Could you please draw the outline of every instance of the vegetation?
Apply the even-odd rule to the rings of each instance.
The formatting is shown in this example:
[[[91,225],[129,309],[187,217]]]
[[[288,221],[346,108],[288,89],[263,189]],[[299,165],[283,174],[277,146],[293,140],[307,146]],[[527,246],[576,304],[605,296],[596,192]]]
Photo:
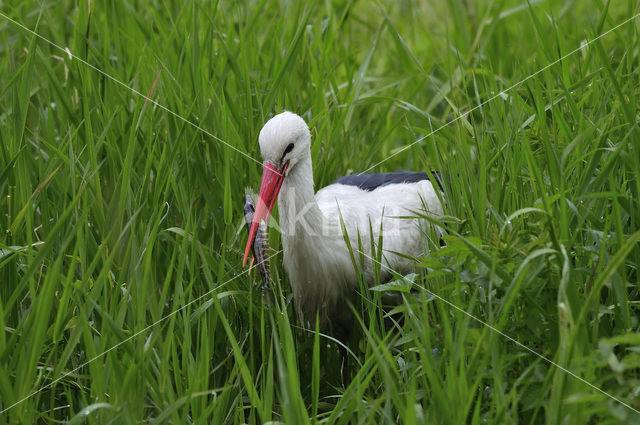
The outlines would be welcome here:
[[[637,0],[608,1],[474,0],[376,2],[333,0],[323,2],[255,1],[61,1],[0,0],[0,423],[280,423],[533,424],[640,423],[640,340],[639,331],[640,148],[637,112],[640,99],[640,47]],[[271,231],[274,302],[264,305],[255,275],[240,266],[246,236],[242,215],[245,187],[257,188],[260,176],[257,131],[270,116],[285,109],[296,111],[311,123],[317,188],[351,171],[439,170],[446,174],[446,247],[427,241],[428,254],[419,263],[420,274],[405,278],[404,303],[391,312],[380,308],[380,291],[361,290],[361,302],[354,306],[359,336],[349,344],[350,384],[342,387],[338,351],[330,335],[296,323],[275,229]]]

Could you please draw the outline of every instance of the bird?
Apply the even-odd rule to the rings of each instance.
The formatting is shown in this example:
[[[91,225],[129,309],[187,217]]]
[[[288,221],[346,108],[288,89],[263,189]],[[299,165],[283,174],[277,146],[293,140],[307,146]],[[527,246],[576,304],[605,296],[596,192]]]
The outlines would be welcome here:
[[[261,220],[268,221],[277,199],[284,267],[289,277],[296,314],[300,322],[315,322],[317,314],[322,328],[330,323],[332,328],[346,335],[352,320],[349,305],[355,299],[359,286],[358,273],[362,273],[368,286],[375,283],[374,260],[376,250],[382,250],[379,280],[386,280],[393,276],[392,271],[407,273],[415,269],[415,258],[424,253],[426,229],[431,225],[421,215],[428,214],[434,217],[443,215],[441,188],[438,173],[434,174],[435,186],[426,172],[401,171],[386,173],[348,175],[315,192],[311,151],[311,135],[306,121],[294,112],[285,111],[274,116],[265,123],[258,136],[263,168],[257,203],[242,263],[246,263]],[[364,262],[360,271],[356,270],[349,248],[358,260],[361,245]]]

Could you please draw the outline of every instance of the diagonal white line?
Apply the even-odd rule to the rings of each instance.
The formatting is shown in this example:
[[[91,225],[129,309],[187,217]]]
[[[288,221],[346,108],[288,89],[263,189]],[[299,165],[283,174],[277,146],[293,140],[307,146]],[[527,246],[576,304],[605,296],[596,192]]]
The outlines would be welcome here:
[[[199,301],[213,293],[237,278],[251,271],[252,267],[236,275],[200,296],[164,316],[111,347],[62,375],[17,401],[0,411],[0,416],[14,407],[53,385],[61,380],[77,371],[129,341],[145,333],[152,328],[183,310],[193,304]],[[266,258],[265,262],[270,260],[283,251],[278,251]]]
[[[588,41],[579,47],[491,97],[410,144],[363,171],[362,173],[369,171],[391,158],[419,143],[446,127],[467,116],[472,112],[501,96],[530,79],[586,47],[624,25],[640,16],[639,12],[614,27]],[[244,156],[259,164],[259,161],[214,135],[191,121],[187,119],[107,73],[39,34],[16,21],[0,11],[0,15],[12,23],[67,54],[75,59],[146,100]],[[640,411],[603,390],[555,362],[532,349],[524,345],[508,335],[431,291],[425,288],[421,288],[431,295],[452,307],[538,357],[633,411],[640,415]],[[215,288],[165,316],[143,329],[65,374],[1,411],[2,414],[36,394],[52,385],[128,341],[138,336],[197,301],[203,298],[238,277],[248,272],[248,270],[237,275]],[[278,251],[268,258],[274,257],[282,251]],[[373,261],[380,263],[368,255],[364,254]]]
[[[188,119],[175,112],[146,95],[129,86],[120,80],[74,54],[67,48],[66,49],[13,19],[0,11],[0,16],[6,19],[15,25],[60,50],[66,54],[106,77],[119,85],[126,88],[136,95],[141,97],[170,114],[195,128],[210,137],[242,155],[255,162],[262,165],[262,163],[258,160],[225,141]]]
[[[519,347],[528,351],[534,355],[545,361],[606,396],[610,398],[640,415],[640,411],[627,403],[607,392],[554,361],[523,344],[507,334],[461,308],[426,288],[418,286],[423,290],[453,308],[459,311],[474,320],[480,323],[486,327],[512,342]]]
[[[435,134],[454,123],[467,116],[474,111],[482,107],[488,103],[503,95],[539,74],[579,51],[587,47],[594,42],[605,36],[640,16],[640,12],[625,20],[614,27],[586,42],[579,47],[564,55],[558,59],[550,63],[537,71],[496,94],[467,111],[442,125],[429,133],[421,137],[415,141],[405,146],[398,151],[388,156],[384,159],[376,163],[360,173],[359,174],[365,173],[378,166],[393,157],[401,153]]]
[[[441,296],[426,288],[414,283],[415,286],[423,290],[434,297],[462,313],[517,345],[517,346],[526,350],[543,360],[582,382],[606,396],[626,407],[636,413],[640,415],[640,411],[627,403],[607,392],[554,361],[523,344],[507,334],[486,322],[454,304]],[[367,258],[383,267],[388,267],[377,260],[365,253],[358,251],[358,253],[362,253]]]
[[[390,155],[359,173],[362,174],[367,172],[378,166],[393,157],[418,144],[454,123],[467,116],[471,113],[497,98],[502,96],[513,89],[579,51],[631,21],[640,16],[640,12],[631,17],[581,45],[581,46],[573,50],[519,81],[444,124],[413,142]],[[135,94],[145,99],[179,119],[185,122],[228,147],[262,166],[261,162],[209,132],[195,123],[180,115],[107,73],[70,52],[69,49],[64,48],[11,18],[0,11],[0,15],[14,24],[60,50],[120,85],[126,88]]]

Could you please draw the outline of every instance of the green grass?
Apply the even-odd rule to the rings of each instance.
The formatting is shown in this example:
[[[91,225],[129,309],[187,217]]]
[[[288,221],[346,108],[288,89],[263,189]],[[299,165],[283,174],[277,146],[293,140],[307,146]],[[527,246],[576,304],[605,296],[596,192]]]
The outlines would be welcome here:
[[[172,111],[168,112],[0,16],[0,411],[0,423],[139,423],[438,424],[531,424],[640,423],[640,415],[466,315],[474,316],[634,408],[640,410],[640,283],[640,134],[636,124],[640,89],[640,32],[635,19],[440,130],[430,133],[639,12],[639,0],[379,2],[351,1],[302,2],[52,1],[0,1],[0,11]],[[276,231],[272,231],[275,303],[266,309],[255,281],[240,265],[246,235],[241,218],[245,186],[258,187],[261,167],[242,152],[258,160],[257,131],[270,116],[287,108],[309,120],[317,188],[350,171],[365,170],[427,134],[423,141],[381,163],[374,170],[440,170],[450,175],[445,188],[447,247],[429,246],[413,291],[388,319],[376,291],[363,291],[355,308],[359,336],[350,343],[351,382],[342,388],[339,356],[331,336],[300,327],[295,321]]]

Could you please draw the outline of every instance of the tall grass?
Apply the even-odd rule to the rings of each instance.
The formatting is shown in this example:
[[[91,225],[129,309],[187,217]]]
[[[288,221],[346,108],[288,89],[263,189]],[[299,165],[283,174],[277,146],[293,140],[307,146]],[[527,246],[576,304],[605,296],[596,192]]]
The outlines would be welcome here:
[[[521,0],[371,3],[362,1],[290,2],[271,0],[242,2],[38,1],[0,1],[0,91],[0,423],[329,423],[525,423],[529,424],[640,423],[640,338],[638,334],[640,240],[640,149],[637,120],[640,85],[638,21],[629,22],[435,133],[431,132],[640,12],[638,0],[532,1]],[[277,232],[271,231],[274,302],[266,307],[251,275],[241,268],[243,189],[259,185],[257,131],[272,114],[286,109],[300,113],[312,127],[315,182],[319,188],[341,175],[380,163],[374,171],[405,169],[439,170],[446,174],[446,247],[431,244],[403,304],[390,313],[380,308],[380,292],[362,289],[354,310],[358,331],[349,346],[350,385],[342,387],[340,358],[331,335],[295,323]],[[610,394],[603,394],[472,318],[465,311]],[[73,54],[168,109],[171,113],[69,55]],[[7,20],[8,16],[69,51],[61,50]],[[427,135],[423,141],[404,151],[399,149]]]

